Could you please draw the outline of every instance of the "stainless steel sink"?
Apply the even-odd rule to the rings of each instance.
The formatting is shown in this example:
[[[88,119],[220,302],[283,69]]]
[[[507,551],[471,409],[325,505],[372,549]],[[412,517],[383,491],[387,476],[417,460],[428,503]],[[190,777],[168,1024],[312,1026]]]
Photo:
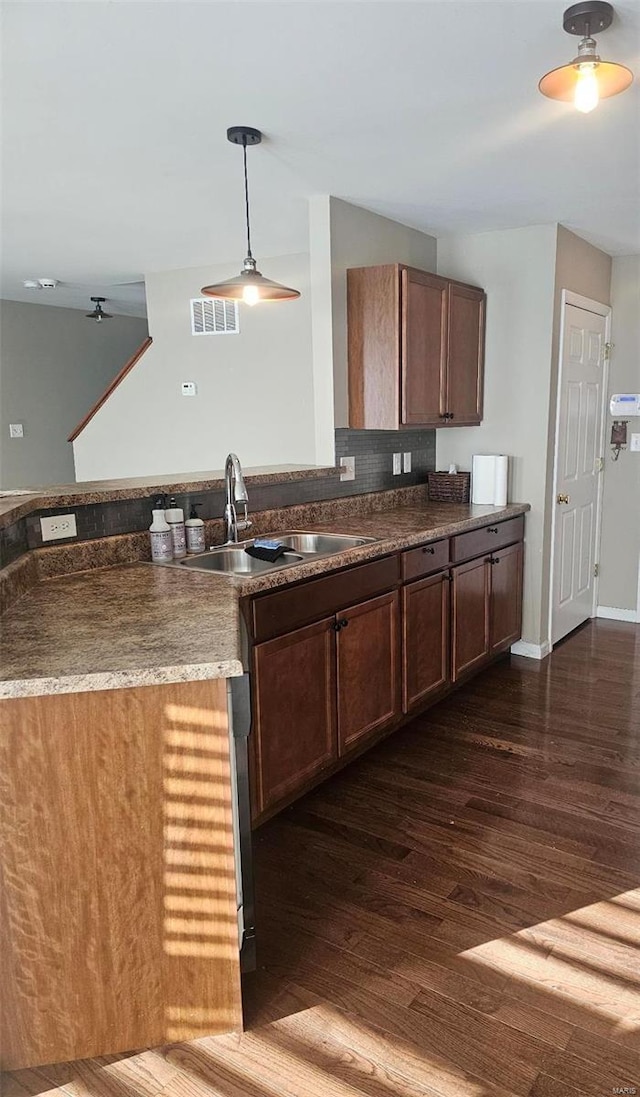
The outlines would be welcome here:
[[[281,568],[288,567],[303,562],[303,556],[292,553],[286,553],[274,562],[265,561],[252,557],[245,552],[245,548],[253,542],[247,542],[234,546],[225,546],[211,549],[206,553],[183,559],[180,565],[197,570],[203,570],[230,575],[260,575]]]
[[[268,535],[279,540],[284,544],[290,547],[292,551],[312,555],[330,555],[374,542],[376,538],[326,533],[316,533],[300,531],[285,531]]]
[[[238,575],[259,575],[294,566],[309,560],[329,556],[374,542],[377,538],[299,531],[280,531],[267,535],[271,539],[281,541],[289,549],[274,562],[261,560],[248,555],[245,549],[254,543],[254,539],[231,545],[212,547],[208,552],[180,560],[181,566],[196,570],[203,570],[229,576]]]

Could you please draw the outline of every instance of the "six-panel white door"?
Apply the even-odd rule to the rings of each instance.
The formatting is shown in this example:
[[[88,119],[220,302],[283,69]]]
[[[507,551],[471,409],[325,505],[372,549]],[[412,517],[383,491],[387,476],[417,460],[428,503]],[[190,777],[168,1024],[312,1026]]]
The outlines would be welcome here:
[[[552,644],[556,642],[581,623],[593,616],[597,528],[596,524],[602,448],[602,411],[604,350],[606,318],[568,303],[565,307],[564,335],[562,352],[554,496],[555,507],[552,616]]]

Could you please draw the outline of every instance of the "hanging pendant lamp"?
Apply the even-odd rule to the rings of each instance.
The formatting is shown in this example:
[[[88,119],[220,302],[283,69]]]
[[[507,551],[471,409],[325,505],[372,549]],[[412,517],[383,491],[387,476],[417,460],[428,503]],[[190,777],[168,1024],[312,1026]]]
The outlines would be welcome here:
[[[633,73],[625,66],[614,62],[602,61],[596,52],[597,44],[590,32],[602,32],[610,26],[613,18],[613,6],[603,0],[586,0],[570,7],[564,13],[563,26],[566,33],[582,36],[578,48],[578,55],[568,64],[548,72],[539,82],[539,89],[545,96],[562,101],[573,102],[577,110],[586,114],[596,107],[600,99],[616,95],[627,89],[633,81]]]
[[[261,301],[275,301],[299,298],[300,292],[265,277],[258,271],[256,261],[252,255],[251,244],[247,165],[247,145],[258,145],[262,139],[262,133],[253,127],[237,126],[227,129],[227,138],[231,143],[242,146],[244,167],[245,209],[247,237],[247,252],[241,272],[235,277],[216,284],[203,287],[201,291],[204,295],[226,299],[239,300],[252,306]]]
[[[102,303],[106,301],[106,298],[96,296],[89,299],[95,304],[95,306],[93,311],[86,315],[87,318],[93,319],[97,322],[101,322],[106,319],[112,318],[112,314],[109,314],[103,311],[102,307]]]

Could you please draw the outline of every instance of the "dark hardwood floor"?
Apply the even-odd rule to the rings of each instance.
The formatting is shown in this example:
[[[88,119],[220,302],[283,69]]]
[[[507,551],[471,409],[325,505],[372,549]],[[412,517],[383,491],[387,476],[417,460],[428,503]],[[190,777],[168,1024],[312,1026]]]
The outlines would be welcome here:
[[[640,1089],[640,627],[596,620],[572,635],[542,664],[515,658],[504,660],[262,828],[255,836],[260,970],[246,980],[247,1031],[242,1037],[206,1038],[125,1057],[18,1072],[5,1078],[4,1097],[157,1097],[491,1097],[598,1097]]]

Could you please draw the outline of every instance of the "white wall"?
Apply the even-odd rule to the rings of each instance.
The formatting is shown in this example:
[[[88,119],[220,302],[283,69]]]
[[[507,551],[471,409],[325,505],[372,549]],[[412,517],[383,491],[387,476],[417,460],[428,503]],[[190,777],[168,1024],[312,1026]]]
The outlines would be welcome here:
[[[404,263],[433,273],[436,269],[437,242],[435,238],[419,231],[338,199],[331,197],[329,201],[330,226],[332,326],[334,409],[336,427],[348,427],[347,317],[346,272],[347,268],[392,263]]]
[[[487,294],[487,314],[484,419],[479,427],[440,429],[437,433],[437,468],[446,470],[451,462],[470,470],[472,453],[505,453],[510,455],[510,500],[531,503],[531,512],[526,519],[526,552],[523,609],[523,641],[539,646],[547,637],[547,622],[541,609],[543,599],[544,529],[547,449],[550,394],[557,226],[549,225],[472,235],[441,238],[438,242],[438,273],[485,287]]]
[[[4,300],[0,304],[0,487],[4,489],[69,483],[74,481],[73,450],[66,439],[147,335],[146,320],[119,315],[99,325],[85,318],[85,310]],[[9,422],[24,424],[24,439],[9,439]]]
[[[301,290],[302,297],[293,301],[240,307],[240,335],[192,336],[189,299],[200,296],[201,286],[227,278],[234,272],[228,265],[149,274],[146,279],[149,325],[153,345],[84,430],[75,445],[77,479],[84,480],[203,471],[222,466],[227,452],[235,450],[246,467],[288,463],[314,464],[316,459],[309,256],[302,254],[261,259],[260,268],[265,275]],[[195,381],[199,393],[193,399],[181,396],[181,381]]]
[[[640,453],[622,451],[617,462],[610,460],[610,446],[605,445],[605,481],[598,599],[600,606],[637,613],[640,609],[637,603],[640,573]],[[610,363],[609,392],[640,392],[640,255],[613,258],[611,296],[612,312],[612,350]],[[640,417],[629,420],[628,431],[640,433]],[[612,420],[608,415],[605,430],[609,441]]]

